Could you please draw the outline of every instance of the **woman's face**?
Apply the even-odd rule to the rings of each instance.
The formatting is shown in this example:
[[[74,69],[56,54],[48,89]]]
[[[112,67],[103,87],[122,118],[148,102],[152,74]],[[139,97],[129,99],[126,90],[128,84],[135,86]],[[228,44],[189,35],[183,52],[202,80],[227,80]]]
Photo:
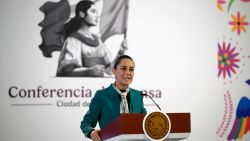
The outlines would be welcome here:
[[[121,62],[117,65],[116,70],[114,67],[112,70],[114,74],[116,79],[116,83],[115,83],[117,87],[121,89],[123,88],[127,88],[132,82],[134,74],[134,62],[132,60],[125,58],[119,61]]]
[[[97,8],[93,3],[90,8],[87,10],[87,14],[85,18],[86,23],[91,26],[96,26],[98,23],[99,18],[97,10]]]

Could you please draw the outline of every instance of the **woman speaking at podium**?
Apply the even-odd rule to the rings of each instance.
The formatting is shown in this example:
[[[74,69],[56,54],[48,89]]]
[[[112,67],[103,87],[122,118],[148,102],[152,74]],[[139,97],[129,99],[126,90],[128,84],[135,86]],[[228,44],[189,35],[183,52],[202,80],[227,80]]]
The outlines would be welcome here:
[[[122,55],[117,57],[112,68],[112,71],[115,77],[115,82],[108,87],[104,89],[97,91],[90,104],[89,109],[81,122],[81,129],[84,134],[88,137],[95,141],[99,141],[101,140],[98,134],[99,130],[94,129],[98,121],[101,129],[103,128],[122,113],[142,113],[146,114],[147,112],[143,104],[143,97],[140,95],[141,91],[136,90],[129,87],[129,84],[131,84],[133,79],[135,65],[133,60],[130,56],[126,55]]]

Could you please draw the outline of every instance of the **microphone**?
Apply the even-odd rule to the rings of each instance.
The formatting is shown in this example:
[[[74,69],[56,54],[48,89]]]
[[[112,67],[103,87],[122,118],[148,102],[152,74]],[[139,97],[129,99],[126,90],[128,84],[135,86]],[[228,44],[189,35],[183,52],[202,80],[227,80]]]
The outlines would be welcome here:
[[[140,93],[141,96],[149,96],[150,98],[159,109],[161,112],[161,108],[159,106],[153,99],[150,95],[146,94]]]

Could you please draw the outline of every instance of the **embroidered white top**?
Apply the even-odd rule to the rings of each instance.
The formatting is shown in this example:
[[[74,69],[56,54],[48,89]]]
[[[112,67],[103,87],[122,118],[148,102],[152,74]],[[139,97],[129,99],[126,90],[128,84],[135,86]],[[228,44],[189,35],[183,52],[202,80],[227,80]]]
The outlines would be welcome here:
[[[91,67],[95,65],[100,64],[105,66],[111,63],[112,61],[112,57],[110,52],[103,43],[100,39],[101,38],[96,37],[94,43],[84,43],[84,41],[88,40],[92,40],[90,39],[85,39],[88,37],[80,36],[78,35],[76,38],[75,36],[71,37],[71,36],[66,39],[61,53],[59,59],[57,73],[58,76],[64,76],[66,72],[70,71],[75,68],[86,67]]]

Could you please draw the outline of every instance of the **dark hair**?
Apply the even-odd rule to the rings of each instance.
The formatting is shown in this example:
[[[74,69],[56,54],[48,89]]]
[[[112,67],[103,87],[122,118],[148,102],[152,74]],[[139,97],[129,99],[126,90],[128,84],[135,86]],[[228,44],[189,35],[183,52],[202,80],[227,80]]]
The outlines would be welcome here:
[[[120,55],[122,56],[118,56],[115,61],[114,64],[113,68],[115,68],[116,69],[119,64],[120,64],[121,60],[125,59],[129,59],[133,61],[134,64],[134,61],[133,60],[130,56],[126,55]]]
[[[86,15],[87,15],[87,11],[94,3],[94,2],[87,0],[81,0],[81,1],[77,3],[75,10],[75,17],[70,20],[69,22],[64,25],[63,33],[64,35],[64,39],[68,37],[71,34],[75,32],[80,28],[83,21],[83,18],[79,16],[80,11],[84,13]]]

